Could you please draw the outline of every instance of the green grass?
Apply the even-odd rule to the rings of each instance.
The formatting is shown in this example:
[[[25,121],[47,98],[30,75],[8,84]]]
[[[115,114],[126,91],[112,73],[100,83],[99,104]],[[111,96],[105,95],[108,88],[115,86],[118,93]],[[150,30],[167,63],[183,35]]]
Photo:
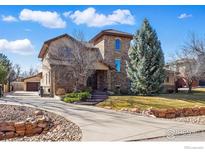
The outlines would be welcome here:
[[[128,108],[139,108],[140,110],[151,109],[149,108],[155,109],[159,109],[178,108],[188,108],[205,106],[205,88],[195,88],[197,89],[193,89],[193,93],[192,94],[188,94],[184,91],[181,92],[176,94],[161,94],[157,96],[111,96],[106,100],[105,101],[98,104],[98,106],[103,107],[108,106],[113,108],[114,109]]]

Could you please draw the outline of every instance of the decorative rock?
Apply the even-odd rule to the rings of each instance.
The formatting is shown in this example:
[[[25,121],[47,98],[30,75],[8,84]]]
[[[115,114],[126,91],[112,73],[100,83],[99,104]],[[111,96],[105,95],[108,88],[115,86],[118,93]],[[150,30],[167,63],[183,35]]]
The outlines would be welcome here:
[[[37,121],[33,121],[31,122],[32,128],[36,128],[37,126]]]
[[[121,111],[128,111],[128,108],[123,108],[121,109],[119,110]]]
[[[165,117],[169,119],[174,118],[176,117],[175,113],[166,113]]]
[[[193,116],[197,116],[200,115],[200,109],[197,107],[193,108],[192,107]]]
[[[0,122],[0,127],[10,126],[14,126],[14,122],[6,121],[8,122]]]
[[[150,109],[150,113],[154,115],[158,115],[159,110],[154,109]]]
[[[27,122],[26,125],[26,129],[33,129],[37,127],[37,122],[35,121],[31,122]]]
[[[25,122],[23,121],[19,122],[16,122],[14,125],[16,129],[21,128],[25,128]]]
[[[103,107],[106,109],[112,109],[112,107],[108,106]]]
[[[193,116],[193,112],[191,108],[184,108],[183,111],[185,117],[188,116]]]
[[[130,111],[132,112],[139,113],[141,111],[137,108],[132,108]]]
[[[33,113],[37,116],[44,115],[43,111],[39,110],[37,110]]]
[[[177,118],[178,117],[184,116],[183,109],[177,109],[175,114]]]
[[[43,117],[39,117],[35,120],[39,123],[42,123],[48,120],[46,118],[45,116],[41,116]]]
[[[15,127],[12,125],[6,125],[4,126],[0,126],[0,131],[2,132],[15,131]]]
[[[171,114],[175,113],[174,114],[177,112],[176,111],[176,110],[171,108],[169,109],[168,110],[167,108],[166,113]]]
[[[47,123],[40,123],[39,122],[38,127],[42,128],[46,128],[47,127]]]
[[[30,117],[26,119],[26,122],[30,122],[34,120],[34,118]]]
[[[205,115],[205,107],[200,107],[199,109],[200,115]]]
[[[32,136],[34,133],[33,129],[26,129],[25,134],[27,136]]]
[[[34,129],[33,132],[35,134],[39,134],[44,130],[42,128],[38,127]]]
[[[25,131],[26,127],[24,126],[20,127],[16,127],[16,132],[19,131]]]
[[[161,118],[165,118],[166,116],[166,110],[160,110],[159,112],[158,110],[158,115],[154,115],[157,117]]]
[[[25,130],[19,131],[21,130],[17,131],[16,130],[16,134],[19,136],[24,136],[25,134]]]
[[[6,140],[7,139],[12,138],[16,135],[15,134],[14,132],[6,132],[5,135]]]
[[[3,140],[4,136],[4,133],[2,132],[0,132],[0,140]]]

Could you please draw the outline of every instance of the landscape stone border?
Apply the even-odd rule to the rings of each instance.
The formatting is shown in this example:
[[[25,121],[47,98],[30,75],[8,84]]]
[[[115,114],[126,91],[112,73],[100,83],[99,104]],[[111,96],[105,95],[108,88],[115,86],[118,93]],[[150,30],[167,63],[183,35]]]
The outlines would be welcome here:
[[[163,109],[159,110],[153,109],[150,110],[150,114],[151,114],[158,118],[165,118],[169,119],[174,118],[181,117],[196,116],[205,115],[205,107],[195,107],[193,108],[188,108],[172,109]]]
[[[165,118],[170,119],[180,117],[196,116],[200,116],[205,115],[205,107],[195,107],[191,108],[182,108],[176,109],[172,108],[168,109],[150,109],[141,111],[140,109],[136,108],[130,108],[132,109],[124,108],[120,109],[120,111],[132,113],[145,115],[160,118]],[[112,109],[112,107],[106,106],[103,108],[108,109]]]
[[[12,138],[16,137],[33,136],[39,134],[40,134],[44,131],[48,131],[50,127],[51,129],[52,124],[51,119],[48,117],[44,115],[42,111],[36,111],[34,117],[30,117],[28,118],[24,121],[16,121],[18,122],[12,121],[6,121],[0,122],[0,140],[3,140]]]

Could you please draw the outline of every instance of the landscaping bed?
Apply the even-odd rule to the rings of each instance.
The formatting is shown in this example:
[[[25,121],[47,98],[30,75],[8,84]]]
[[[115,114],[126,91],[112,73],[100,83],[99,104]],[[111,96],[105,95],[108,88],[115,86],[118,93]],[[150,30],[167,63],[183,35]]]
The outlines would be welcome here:
[[[34,108],[24,106],[10,105],[6,105],[0,104],[0,139],[4,141],[80,141],[82,137],[82,132],[78,126],[74,123],[60,116],[53,113],[41,110],[38,110]]]
[[[123,111],[140,114],[147,115],[149,115],[161,118],[172,118],[181,117],[194,116],[205,115],[205,88],[198,88],[194,89],[192,94],[188,94],[184,91],[176,94],[161,94],[157,96],[111,96],[106,100],[105,101],[98,104],[97,106],[109,109],[111,109],[119,111]]]
[[[84,101],[88,98],[92,96],[91,95],[89,91],[83,91],[81,92],[75,92],[69,93],[62,97],[62,100],[67,103],[71,103],[76,102]]]

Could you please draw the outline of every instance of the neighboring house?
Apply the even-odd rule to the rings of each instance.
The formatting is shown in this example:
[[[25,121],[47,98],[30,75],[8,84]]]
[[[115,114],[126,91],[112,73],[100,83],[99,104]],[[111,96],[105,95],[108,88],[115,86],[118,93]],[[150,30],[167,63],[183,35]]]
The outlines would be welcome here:
[[[126,61],[128,58],[128,51],[130,47],[130,42],[133,37],[131,34],[111,29],[101,31],[88,42],[80,42],[67,34],[62,35],[44,42],[38,57],[42,59],[42,76],[41,85],[43,88],[45,94],[56,95],[60,95],[73,90],[75,81],[72,74],[69,76],[66,75],[70,73],[68,68],[73,66],[68,60],[64,60],[57,58],[52,57],[59,57],[56,55],[65,55],[61,52],[73,52],[74,48],[71,42],[75,42],[81,45],[85,46],[85,51],[83,51],[86,55],[89,54],[94,55],[96,61],[89,64],[95,66],[92,68],[93,72],[90,76],[85,77],[83,82],[87,84],[88,87],[92,87],[93,90],[99,90],[104,91],[108,90],[113,91],[119,90],[122,92],[127,92],[129,83],[126,72]],[[62,57],[67,57],[65,56],[59,56]]]
[[[23,79],[25,78],[21,77],[18,77],[18,78],[10,83],[10,87],[11,85],[10,90],[11,91],[23,91],[24,89],[24,84]]]
[[[174,92],[175,88],[176,73],[176,72],[173,71],[169,69],[165,68],[165,79],[163,85],[163,90],[161,90],[165,93],[166,93],[169,92],[167,93]]]
[[[183,58],[185,59],[180,59],[170,63],[166,65],[166,68],[176,72],[178,72],[177,77],[177,84],[179,88],[187,87],[186,81],[187,80],[183,77],[186,76],[187,72],[191,75],[194,76],[195,74],[195,72],[199,72],[200,68],[199,65],[197,68],[197,65],[194,60],[190,59],[187,59]],[[193,81],[192,86],[194,87],[201,86],[205,86],[205,78],[201,76],[202,77],[198,77]],[[190,71],[191,70],[193,71]]]

